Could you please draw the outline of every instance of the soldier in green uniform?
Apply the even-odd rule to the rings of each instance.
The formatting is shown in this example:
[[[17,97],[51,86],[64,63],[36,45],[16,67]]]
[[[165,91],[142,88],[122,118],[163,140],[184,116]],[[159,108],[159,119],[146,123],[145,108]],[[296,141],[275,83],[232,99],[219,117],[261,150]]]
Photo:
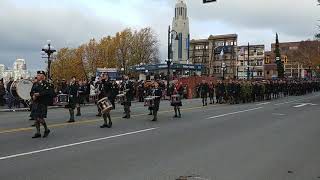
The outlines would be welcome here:
[[[31,93],[33,102],[32,109],[32,116],[36,121],[35,123],[36,131],[35,135],[31,138],[40,138],[41,136],[40,129],[40,125],[43,125],[44,129],[45,129],[43,137],[45,138],[49,135],[50,131],[47,126],[45,119],[46,117],[47,119],[47,107],[51,101],[50,98],[52,95],[52,91],[50,88],[50,84],[44,79],[46,79],[45,72],[43,71],[38,71],[37,74],[37,80],[38,85],[35,87]]]

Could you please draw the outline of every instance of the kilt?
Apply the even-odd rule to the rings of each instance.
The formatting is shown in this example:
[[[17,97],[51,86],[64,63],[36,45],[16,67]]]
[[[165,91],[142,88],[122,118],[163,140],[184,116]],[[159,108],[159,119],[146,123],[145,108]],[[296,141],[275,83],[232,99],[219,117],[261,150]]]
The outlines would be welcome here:
[[[66,105],[66,108],[71,109],[75,109],[76,108],[77,98],[75,97],[70,97],[69,99],[69,103],[70,104]]]
[[[207,95],[209,94],[202,92],[201,93],[201,98],[207,98]]]
[[[173,107],[177,106],[181,107],[182,106],[182,102],[180,101],[179,103],[175,103],[171,102],[171,106],[175,106]]]
[[[84,104],[86,98],[85,95],[79,95],[77,99],[77,104]]]
[[[127,101],[122,103],[120,104],[126,106],[131,106],[131,101]]]
[[[160,103],[160,99],[158,98],[157,97],[154,101],[154,105],[152,109],[154,110],[152,111],[158,111],[159,109]]]
[[[42,118],[47,118],[47,105],[37,103],[33,103],[32,105],[32,109],[31,114],[32,118],[36,119],[39,118],[44,119]]]

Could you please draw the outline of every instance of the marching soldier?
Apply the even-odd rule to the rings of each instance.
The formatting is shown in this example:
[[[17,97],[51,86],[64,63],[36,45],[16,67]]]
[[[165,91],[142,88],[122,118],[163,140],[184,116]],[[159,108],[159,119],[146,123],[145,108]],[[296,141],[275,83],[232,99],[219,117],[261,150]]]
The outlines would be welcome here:
[[[101,86],[100,89],[101,90],[100,94],[101,99],[107,97],[108,97],[108,100],[110,100],[112,96],[112,84],[109,79],[107,75],[103,74],[102,79],[100,86]],[[104,124],[99,128],[111,128],[112,126],[112,122],[111,118],[110,111],[107,111],[102,114],[104,120]],[[99,113],[101,114],[101,109],[99,109]]]
[[[67,107],[69,110],[70,118],[68,122],[68,123],[72,123],[75,122],[74,111],[77,105],[78,99],[78,92],[79,86],[76,82],[76,77],[73,76],[68,87],[67,88],[67,93],[69,97],[69,105],[68,103]]]
[[[110,100],[111,103],[113,107],[114,110],[115,108],[115,102],[116,96],[117,96],[119,92],[119,88],[117,83],[115,82],[117,81],[112,81],[111,93]]]
[[[76,116],[81,116],[81,104],[84,104],[85,102],[85,97],[86,89],[85,85],[83,81],[76,81],[76,82],[78,85],[77,98],[77,102],[76,106],[77,110]]]
[[[215,88],[213,82],[210,82],[209,87],[209,94],[210,104],[214,104],[214,90]]]
[[[205,80],[203,80],[200,86],[200,92],[202,100],[203,106],[207,106],[207,96],[209,91],[209,87]]]
[[[126,95],[125,99],[126,98],[125,102],[123,103],[125,115],[123,118],[131,119],[130,118],[131,109],[130,111],[131,104],[132,99],[133,101],[133,96],[134,90],[133,83],[129,80],[128,76],[124,76],[124,80],[122,86],[122,90],[126,92],[125,95]]]
[[[152,121],[157,121],[157,114],[159,110],[160,102],[162,95],[162,90],[159,86],[159,83],[157,82],[155,82],[154,85],[153,93],[155,97],[153,109],[153,115],[154,117]]]
[[[171,106],[175,107],[174,108],[174,112],[175,112],[174,118],[181,118],[181,113],[180,108],[182,105],[181,99],[182,95],[182,94],[178,93],[182,91],[177,90],[177,88],[174,88],[174,90],[172,94],[173,95],[178,95],[179,101],[174,102],[174,101],[171,102]],[[179,89],[183,87],[181,86],[180,86]]]
[[[50,101],[51,91],[49,83],[45,80],[46,76],[44,71],[39,71],[38,70],[37,75],[38,84],[30,94],[32,97],[33,102],[32,111],[32,115],[36,122],[35,127],[36,125],[36,134],[31,138],[40,138],[41,136],[40,129],[40,125],[43,125],[44,129],[45,129],[43,137],[45,138],[49,135],[50,131],[47,126],[45,119],[47,116],[47,107]]]

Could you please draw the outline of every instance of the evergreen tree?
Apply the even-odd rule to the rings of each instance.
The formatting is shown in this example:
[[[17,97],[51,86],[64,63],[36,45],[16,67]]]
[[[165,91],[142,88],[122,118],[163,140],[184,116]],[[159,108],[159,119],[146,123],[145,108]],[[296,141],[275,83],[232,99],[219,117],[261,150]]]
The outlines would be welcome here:
[[[278,74],[278,78],[284,78],[284,69],[283,64],[281,60],[281,56],[279,44],[278,34],[276,34],[276,38],[275,51],[274,51],[276,59],[277,68]]]

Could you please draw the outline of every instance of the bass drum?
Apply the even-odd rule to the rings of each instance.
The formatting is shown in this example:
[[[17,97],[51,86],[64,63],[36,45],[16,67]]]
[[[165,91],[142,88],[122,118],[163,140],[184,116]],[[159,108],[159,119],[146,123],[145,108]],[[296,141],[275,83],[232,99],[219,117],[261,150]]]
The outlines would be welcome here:
[[[20,80],[19,80],[12,83],[10,90],[11,95],[16,98],[19,99],[19,98],[25,100],[31,100],[31,98],[30,93],[33,85],[32,81],[28,80],[22,80],[24,79]]]

